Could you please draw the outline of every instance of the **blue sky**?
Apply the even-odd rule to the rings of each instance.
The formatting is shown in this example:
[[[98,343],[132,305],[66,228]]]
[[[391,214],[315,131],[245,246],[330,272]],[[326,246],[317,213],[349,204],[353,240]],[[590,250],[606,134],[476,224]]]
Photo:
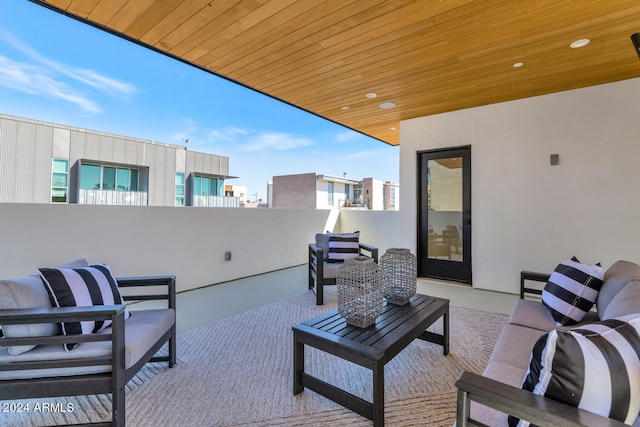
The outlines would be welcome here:
[[[24,0],[2,0],[0,4],[0,113],[183,146],[188,138],[188,149],[226,156],[230,159],[230,174],[240,178],[227,181],[231,184],[247,186],[250,195],[266,200],[267,181],[276,175],[313,172],[359,179],[367,177],[398,182],[399,149],[310,114],[261,94],[70,19]]]

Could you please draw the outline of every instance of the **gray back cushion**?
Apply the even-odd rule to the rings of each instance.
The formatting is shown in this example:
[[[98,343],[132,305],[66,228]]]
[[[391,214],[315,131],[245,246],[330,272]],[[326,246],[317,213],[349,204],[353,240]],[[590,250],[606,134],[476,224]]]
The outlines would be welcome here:
[[[636,279],[640,279],[640,266],[632,262],[621,260],[616,262],[606,270],[604,277],[604,282],[600,290],[597,301],[597,311],[599,319],[605,319],[607,309],[619,292],[632,281]],[[640,307],[637,308],[636,312],[640,312]],[[617,298],[616,301],[621,301],[621,298]]]
[[[50,308],[51,304],[49,296],[39,276],[32,275],[13,278],[3,279],[0,280],[0,309],[19,309],[42,308]],[[51,336],[59,334],[59,325],[56,323],[46,324],[6,325],[2,325],[2,329],[5,336],[10,338],[42,336]],[[11,346],[8,351],[10,355],[17,355],[30,350],[36,346],[31,345],[23,346]],[[78,259],[63,265],[62,268],[77,268],[88,266],[86,259]]]
[[[608,305],[600,318],[602,320],[612,319],[630,314],[640,313],[640,278],[636,278],[629,281],[615,296]]]
[[[323,253],[323,259],[327,261],[329,250],[329,241],[330,233],[317,233],[315,237],[316,243],[316,245],[320,247],[324,252]]]
[[[41,280],[38,276],[23,276],[21,277],[0,280],[0,309],[9,309],[46,308],[51,306],[50,300]],[[59,328],[55,322],[50,324],[2,325],[4,336],[13,338],[20,337],[49,336],[57,335]],[[9,348],[9,354],[14,355],[20,354],[31,349],[36,346],[30,345],[23,346],[13,346]]]

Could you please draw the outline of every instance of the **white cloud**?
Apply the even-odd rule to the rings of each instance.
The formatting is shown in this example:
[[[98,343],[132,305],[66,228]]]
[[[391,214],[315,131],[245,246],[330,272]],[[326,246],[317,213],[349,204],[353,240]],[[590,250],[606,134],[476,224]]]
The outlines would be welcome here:
[[[32,65],[13,61],[3,56],[0,56],[0,85],[4,86],[8,88],[32,95],[42,95],[66,101],[75,104],[83,110],[93,113],[101,112],[101,108],[94,102],[90,99],[75,91],[66,84],[51,77],[46,75],[46,71]]]
[[[214,142],[232,142],[236,141],[238,136],[248,135],[249,131],[248,130],[232,126],[221,129],[209,130],[207,139]]]
[[[314,141],[310,138],[298,137],[285,133],[276,133],[264,133],[259,135],[250,142],[241,148],[245,151],[257,151],[268,150],[285,151],[313,145]]]
[[[86,92],[88,88],[95,89],[117,99],[127,100],[136,93],[137,89],[134,85],[111,78],[92,70],[73,67],[53,61],[36,51],[8,32],[0,30],[0,40],[24,54],[31,62],[20,62],[0,55],[0,84],[11,89],[34,95],[45,95],[75,104],[85,111],[97,113],[102,111],[98,104],[90,98]],[[75,82],[89,87],[84,89],[75,88],[70,84]]]
[[[60,67],[59,70],[63,73],[78,81],[100,90],[113,96],[127,100],[130,96],[134,95],[137,90],[135,86],[130,84],[113,79],[91,70]]]

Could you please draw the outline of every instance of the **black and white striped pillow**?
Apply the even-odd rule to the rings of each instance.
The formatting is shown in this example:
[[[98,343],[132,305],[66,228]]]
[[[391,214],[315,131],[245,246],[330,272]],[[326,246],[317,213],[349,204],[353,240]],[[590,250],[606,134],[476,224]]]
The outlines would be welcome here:
[[[554,320],[564,326],[573,325],[580,322],[591,309],[596,301],[603,282],[604,272],[601,266],[597,265],[593,266],[580,263],[577,259],[573,258],[560,263],[551,275],[543,290],[542,297],[542,302],[550,312]]]
[[[568,330],[554,330],[542,336],[535,345],[532,352],[529,369],[521,388],[600,415],[630,424],[636,420],[640,411],[640,313],[614,318]],[[509,426],[528,427],[529,423],[509,416]]]
[[[115,305],[124,303],[115,279],[112,274],[109,266],[102,264],[98,264],[87,267],[70,269],[62,269],[42,268],[38,270],[54,307],[92,306],[101,305]],[[66,322],[61,323],[62,335],[81,334],[88,334],[98,332],[111,325],[111,320],[101,321]],[[78,343],[66,343],[64,348],[68,351],[76,347]],[[129,317],[129,312],[125,309],[125,319]]]
[[[353,233],[339,234],[329,234],[329,241],[328,262],[342,262],[346,259],[354,257],[359,254],[359,230]]]

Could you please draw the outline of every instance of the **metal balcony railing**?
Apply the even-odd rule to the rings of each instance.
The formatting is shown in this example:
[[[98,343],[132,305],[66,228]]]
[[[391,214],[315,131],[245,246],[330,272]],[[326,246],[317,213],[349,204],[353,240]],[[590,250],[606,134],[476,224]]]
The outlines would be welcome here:
[[[132,191],[120,191],[112,190],[90,189],[80,189],[78,204],[105,205],[119,205],[142,206],[146,206],[148,203],[148,192]]]
[[[220,196],[193,196],[193,207],[240,207],[240,197]]]

